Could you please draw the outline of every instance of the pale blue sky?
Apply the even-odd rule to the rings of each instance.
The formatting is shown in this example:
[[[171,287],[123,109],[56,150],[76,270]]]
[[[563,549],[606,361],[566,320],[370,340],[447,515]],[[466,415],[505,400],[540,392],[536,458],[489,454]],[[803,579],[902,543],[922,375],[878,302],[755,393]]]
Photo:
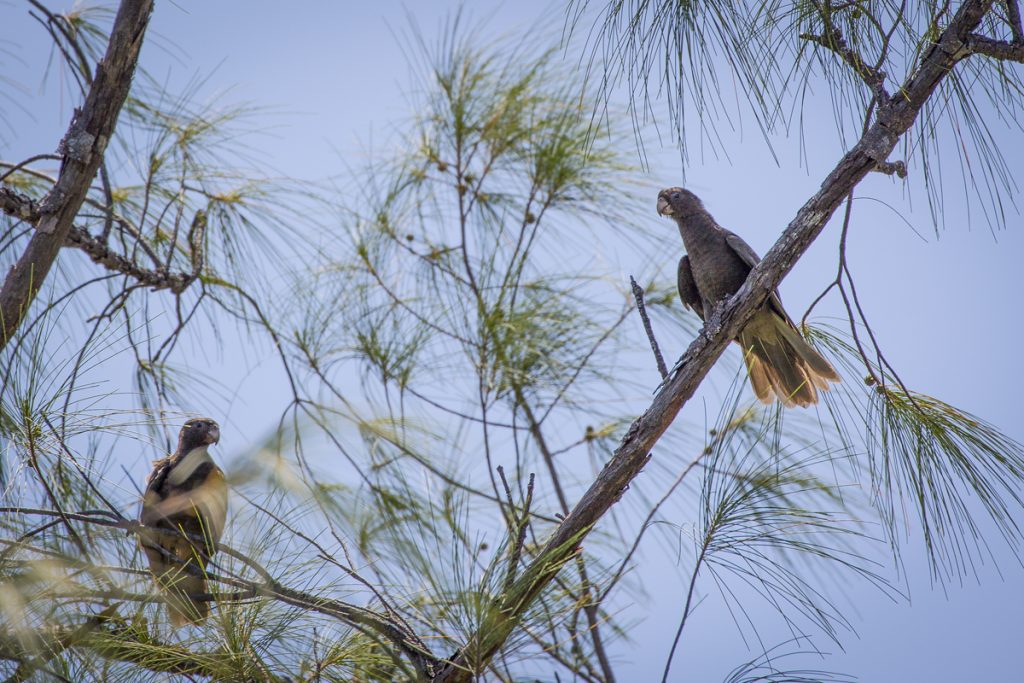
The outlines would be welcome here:
[[[142,62],[172,90],[196,75],[209,75],[204,94],[269,107],[268,134],[258,137],[259,154],[283,175],[317,180],[341,175],[366,160],[368,149],[383,147],[410,116],[406,93],[418,89],[397,38],[412,15],[428,37],[457,6],[456,2],[385,2],[158,2]],[[859,200],[849,238],[849,260],[866,309],[888,357],[909,386],[948,401],[991,422],[1019,441],[1024,438],[1018,385],[1024,376],[1020,315],[1022,234],[1019,216],[1011,215],[1009,229],[993,234],[981,218],[970,224],[958,194],[948,199],[945,231],[936,237],[916,178],[911,178],[909,207],[901,184],[880,175],[869,178],[858,192],[881,201]],[[932,589],[922,556],[912,549],[906,555],[911,602],[893,603],[871,590],[853,594],[855,635],[845,639],[847,651],[825,661],[801,660],[801,667],[835,669],[868,681],[915,681],[1016,680],[1020,669],[1016,649],[1024,600],[1024,570],[995,543],[1000,568],[982,567],[979,584]],[[827,98],[810,102],[807,118],[808,166],[801,168],[797,136],[774,140],[781,162],[775,164],[749,122],[744,137],[724,130],[731,161],[692,155],[685,176],[719,222],[741,235],[762,254],[839,157]],[[15,134],[0,153],[5,160],[53,150],[66,127],[71,105],[54,76],[41,87],[39,62],[46,39],[19,2],[0,2],[0,40],[28,64],[4,57],[4,74],[30,88],[28,113],[3,104]],[[670,554],[651,550],[643,560],[657,566],[651,602],[631,608],[629,617],[638,621],[631,645],[616,648],[622,681],[650,681],[659,676],[686,591]],[[711,597],[697,610],[673,669],[679,680],[712,681],[757,652],[747,653],[709,583],[703,587]],[[279,415],[282,405],[251,398],[275,396],[282,380],[269,357],[229,371],[240,397],[219,408],[234,433],[255,433]],[[782,286],[783,297],[795,318],[834,275],[838,226],[835,220]],[[551,2],[466,3],[474,19],[488,19],[482,38],[543,25],[557,37],[562,14]],[[654,137],[647,139],[652,186],[679,185],[682,175],[677,151],[671,145],[659,149]],[[587,246],[622,269],[622,280],[644,265],[614,261],[616,235],[609,232],[606,242]],[[652,199],[647,221],[665,231],[666,249],[682,252],[674,226],[656,217]],[[1019,138],[1002,136],[1014,172],[1024,171],[1024,149]],[[662,340],[670,357],[679,354],[688,339]],[[919,238],[885,203],[897,206],[925,239]],[[243,453],[246,445],[227,437],[223,449]]]

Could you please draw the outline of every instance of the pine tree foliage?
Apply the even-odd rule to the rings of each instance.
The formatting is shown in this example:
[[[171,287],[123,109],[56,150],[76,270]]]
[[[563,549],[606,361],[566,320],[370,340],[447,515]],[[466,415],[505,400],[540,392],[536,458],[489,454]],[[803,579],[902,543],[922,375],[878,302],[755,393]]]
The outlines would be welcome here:
[[[695,115],[707,142],[724,150],[734,115],[722,83],[734,82],[771,146],[775,132],[800,128],[800,103],[818,89],[832,99],[837,129],[851,147],[915,79],[958,22],[979,17],[962,37],[958,64],[923,101],[895,161],[879,158],[877,170],[903,177],[916,161],[940,215],[942,141],[952,136],[959,154],[952,162],[994,226],[1004,222],[1014,180],[976,100],[985,95],[998,113],[1014,119],[1024,45],[1017,2],[772,2],[613,2],[599,10],[588,79],[562,51],[533,38],[481,45],[458,14],[436,37],[411,28],[403,39],[418,88],[411,95],[413,116],[386,153],[375,153],[343,189],[276,178],[248,150],[263,112],[219,97],[201,105],[204,82],[168,94],[141,64],[105,155],[51,273],[0,354],[0,670],[8,680],[413,681],[615,680],[637,605],[651,599],[643,558],[677,553],[686,596],[670,653],[660,653],[667,681],[704,597],[718,596],[752,653],[728,681],[844,681],[845,676],[820,670],[820,643],[841,644],[852,630],[851,585],[866,585],[900,599],[899,556],[908,543],[924,545],[936,579],[952,583],[975,572],[978,553],[1001,541],[1019,553],[1024,448],[981,419],[905,386],[875,340],[841,252],[835,290],[849,315],[841,327],[801,326],[848,379],[813,416],[753,404],[735,357],[712,375],[726,385],[714,419],[688,413],[641,454],[643,471],[609,493],[599,485],[641,427],[653,373],[633,296],[610,257],[595,264],[608,230],[626,234],[643,271],[645,304],[661,340],[697,336],[699,320],[680,312],[662,242],[636,223],[650,212],[633,145],[659,88],[669,95],[671,121],[682,142]],[[214,609],[205,625],[173,631],[137,543],[141,472],[169,449],[174,431],[202,394],[220,400],[224,387],[190,368],[192,356],[237,352],[272,355],[281,375],[280,419],[256,448],[225,465],[232,493],[230,523],[207,574]],[[60,173],[55,155],[0,161],[0,268],[7,272],[25,251]],[[88,93],[119,14],[93,8],[60,13],[28,0],[76,100]],[[632,94],[633,131],[607,97],[621,84]],[[583,1],[568,6],[570,34],[595,16]],[[581,506],[601,504],[597,522],[567,531]],[[119,393],[107,375],[130,365],[133,391]],[[779,623],[792,637],[779,644],[765,638]]]

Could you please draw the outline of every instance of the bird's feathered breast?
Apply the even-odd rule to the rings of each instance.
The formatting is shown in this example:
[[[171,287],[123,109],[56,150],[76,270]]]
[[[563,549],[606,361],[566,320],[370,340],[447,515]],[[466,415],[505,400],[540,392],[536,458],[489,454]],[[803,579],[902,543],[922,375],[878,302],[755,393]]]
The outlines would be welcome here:
[[[201,536],[207,540],[208,551],[212,551],[222,534],[226,519],[228,494],[226,482],[223,473],[208,454],[207,446],[192,449],[182,456],[176,455],[157,461],[147,483],[141,518],[142,524],[184,531],[189,536]]]

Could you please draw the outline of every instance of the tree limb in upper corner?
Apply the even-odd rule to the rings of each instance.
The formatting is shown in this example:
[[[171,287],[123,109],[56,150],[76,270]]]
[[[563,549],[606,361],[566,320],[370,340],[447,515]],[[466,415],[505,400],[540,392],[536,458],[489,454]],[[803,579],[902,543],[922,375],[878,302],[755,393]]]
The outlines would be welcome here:
[[[433,681],[437,683],[468,683],[483,669],[513,631],[521,615],[578,549],[581,542],[601,517],[618,501],[649,459],[649,453],[729,343],[815,239],[848,193],[881,163],[885,163],[901,136],[908,131],[926,101],[957,63],[971,54],[971,35],[992,6],[992,0],[968,0],[962,4],[941,36],[925,50],[917,67],[894,95],[880,103],[876,120],[826,178],[818,192],[806,202],[762,261],[753,268],[742,288],[728,301],[718,306],[700,334],[682,356],[679,372],[659,391],[650,407],[632,423],[610,460],[568,516],[562,521],[535,560],[530,564],[508,591],[496,598],[489,612],[498,616],[478,629]]]
[[[97,64],[96,73],[83,106],[75,111],[70,126],[60,146],[63,161],[57,182],[39,204],[39,218],[37,228],[25,250],[7,275],[0,293],[0,349],[4,348],[19,327],[71,230],[73,223],[101,163],[108,142],[113,133],[122,106],[127,96],[153,6],[152,0],[123,0],[116,15],[105,57]]]

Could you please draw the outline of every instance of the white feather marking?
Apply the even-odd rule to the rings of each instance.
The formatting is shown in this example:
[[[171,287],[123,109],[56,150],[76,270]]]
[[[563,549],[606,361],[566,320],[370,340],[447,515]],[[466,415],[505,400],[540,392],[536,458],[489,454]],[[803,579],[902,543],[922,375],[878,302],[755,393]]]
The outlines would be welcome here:
[[[168,483],[174,486],[178,486],[188,479],[191,474],[199,467],[205,463],[213,463],[212,459],[208,453],[208,446],[200,446],[189,451],[171,470],[168,476]]]

